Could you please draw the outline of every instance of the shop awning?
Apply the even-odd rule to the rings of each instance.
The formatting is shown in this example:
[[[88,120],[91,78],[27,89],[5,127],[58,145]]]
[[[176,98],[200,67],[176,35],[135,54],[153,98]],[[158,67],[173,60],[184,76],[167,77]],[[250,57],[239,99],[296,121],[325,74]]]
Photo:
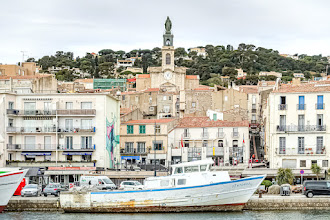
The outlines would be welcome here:
[[[51,156],[51,152],[22,152],[21,155],[30,156]]]
[[[63,155],[92,155],[92,153],[90,152],[63,152]]]
[[[135,159],[136,160],[140,160],[140,156],[121,156],[121,159],[124,160],[131,160]]]

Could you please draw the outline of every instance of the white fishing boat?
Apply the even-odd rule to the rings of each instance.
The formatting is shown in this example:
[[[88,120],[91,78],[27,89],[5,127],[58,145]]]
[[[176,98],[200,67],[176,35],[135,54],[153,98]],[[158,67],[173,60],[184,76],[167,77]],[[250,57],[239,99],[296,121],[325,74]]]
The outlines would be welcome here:
[[[28,170],[23,170],[4,168],[0,168],[0,213],[2,212],[7,205],[10,199],[23,179],[26,174]]]
[[[209,170],[214,162],[210,160],[197,161],[178,164],[172,166],[172,175],[163,177],[157,177],[147,178],[145,182],[145,187],[143,190],[129,191],[104,191],[86,192],[62,193],[60,197],[61,207],[67,212],[180,212],[213,211],[242,210],[245,205],[264,179],[266,175],[251,177],[232,181],[226,171],[213,172]]]

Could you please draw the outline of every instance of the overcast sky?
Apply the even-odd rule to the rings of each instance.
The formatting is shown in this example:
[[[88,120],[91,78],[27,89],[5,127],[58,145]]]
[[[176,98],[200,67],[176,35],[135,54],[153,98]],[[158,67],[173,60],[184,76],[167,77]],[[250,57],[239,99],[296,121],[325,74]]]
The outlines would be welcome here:
[[[105,0],[2,0],[0,4],[0,63],[6,64],[16,63],[22,60],[22,51],[26,51],[27,56],[31,57],[40,58],[45,55],[52,55],[59,50],[74,52],[74,56],[82,56],[87,52],[97,52],[102,49],[108,49],[129,51],[133,49],[149,49],[162,46],[162,37],[166,15],[171,17],[174,36],[174,46],[187,48],[195,46],[203,46],[207,44],[220,45],[231,44],[236,48],[239,43],[253,44],[257,46],[275,49],[282,53],[305,53],[311,55],[317,54],[330,55],[330,18],[329,13],[330,1],[324,0],[278,0],[274,1],[264,0],[170,0],[163,1],[155,0],[125,0],[119,1]]]

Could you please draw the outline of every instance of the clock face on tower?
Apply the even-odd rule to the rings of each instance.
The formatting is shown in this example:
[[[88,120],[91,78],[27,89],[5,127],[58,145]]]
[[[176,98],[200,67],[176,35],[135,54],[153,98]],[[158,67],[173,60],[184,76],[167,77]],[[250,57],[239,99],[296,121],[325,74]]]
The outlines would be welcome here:
[[[168,80],[172,79],[172,73],[173,72],[168,71],[164,72],[164,77],[167,81]]]

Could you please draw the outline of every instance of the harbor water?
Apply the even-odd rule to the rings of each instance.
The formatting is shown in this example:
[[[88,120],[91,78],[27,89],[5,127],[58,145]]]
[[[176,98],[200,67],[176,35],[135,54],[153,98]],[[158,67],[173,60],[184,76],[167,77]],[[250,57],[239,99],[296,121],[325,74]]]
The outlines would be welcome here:
[[[223,212],[201,213],[191,213],[149,214],[88,214],[84,213],[82,214],[78,213],[72,214],[72,213],[48,212],[8,212],[0,214],[0,220],[46,220],[44,219],[68,220],[76,219],[83,220],[92,220],[90,219],[105,220],[114,219],[119,220],[123,219],[136,220],[162,220],[166,219],[177,220],[198,220],[205,219],[209,220],[218,219],[238,219],[247,220],[258,219],[262,220],[269,219],[277,220],[314,219],[321,220],[326,219],[330,219],[330,211],[326,211],[318,210],[313,211],[309,210],[310,211],[254,211],[232,212]]]

